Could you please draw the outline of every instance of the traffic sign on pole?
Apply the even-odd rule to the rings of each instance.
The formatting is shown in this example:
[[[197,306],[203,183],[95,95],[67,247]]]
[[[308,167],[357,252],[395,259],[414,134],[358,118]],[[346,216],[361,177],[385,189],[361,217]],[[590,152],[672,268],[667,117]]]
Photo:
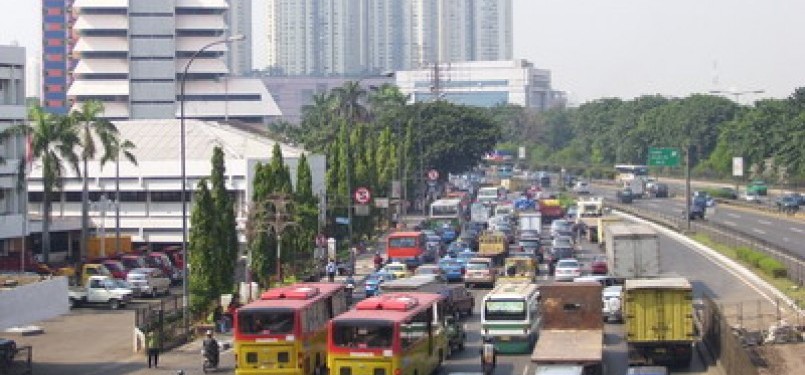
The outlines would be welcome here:
[[[438,179],[439,177],[439,172],[437,171],[438,170],[432,169],[427,172],[427,176],[429,180],[434,181]]]
[[[648,153],[648,166],[675,167],[680,165],[680,153],[678,149],[674,148],[658,148],[650,147]]]
[[[355,190],[354,194],[354,198],[357,203],[362,204],[366,204],[370,202],[371,200],[371,194],[368,188],[364,187],[360,187]]]

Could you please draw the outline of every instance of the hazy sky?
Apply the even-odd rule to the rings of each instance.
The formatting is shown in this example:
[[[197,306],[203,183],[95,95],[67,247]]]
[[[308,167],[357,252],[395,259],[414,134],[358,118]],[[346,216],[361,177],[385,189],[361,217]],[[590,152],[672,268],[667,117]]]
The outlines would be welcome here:
[[[728,91],[765,90],[764,94],[741,97],[744,104],[757,97],[787,97],[796,87],[805,86],[805,23],[801,19],[805,13],[805,0],[514,0],[514,57],[530,59],[536,66],[552,70],[554,88],[570,92],[571,100],[578,103],[603,97],[618,97],[629,98],[643,94],[660,94],[670,96],[685,96],[691,93],[701,93],[716,89]],[[39,7],[42,0],[0,0],[0,43],[7,44],[14,41],[27,48],[29,57],[38,58],[40,45]],[[263,13],[264,0],[253,0],[255,35],[253,39],[256,66],[265,65],[263,27],[258,21]]]

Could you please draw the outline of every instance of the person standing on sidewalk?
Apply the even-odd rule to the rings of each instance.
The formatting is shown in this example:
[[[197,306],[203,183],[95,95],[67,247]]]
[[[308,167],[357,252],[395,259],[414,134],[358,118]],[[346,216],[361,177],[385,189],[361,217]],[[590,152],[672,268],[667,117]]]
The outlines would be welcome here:
[[[160,334],[158,330],[153,330],[147,334],[146,338],[147,354],[147,359],[148,367],[151,368],[153,362],[153,367],[157,369],[158,365],[159,354],[161,343],[161,339]]]
[[[334,260],[332,259],[331,258],[326,266],[326,271],[328,278],[329,282],[334,282],[337,269],[337,267]]]

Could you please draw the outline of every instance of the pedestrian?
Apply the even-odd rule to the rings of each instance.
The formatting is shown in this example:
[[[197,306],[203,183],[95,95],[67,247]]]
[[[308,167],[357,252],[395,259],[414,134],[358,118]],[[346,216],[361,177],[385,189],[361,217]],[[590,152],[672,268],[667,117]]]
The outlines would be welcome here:
[[[157,368],[158,366],[159,353],[161,344],[161,339],[159,331],[155,329],[150,332],[146,335],[147,359],[148,367],[151,368],[153,363],[153,368]]]
[[[211,320],[215,325],[218,332],[222,333],[226,332],[226,323],[225,318],[223,312],[223,308],[219,302],[216,303],[216,306],[213,311]]]
[[[332,259],[331,258],[326,266],[326,271],[328,278],[329,282],[334,282],[335,276],[337,269],[336,262]]]

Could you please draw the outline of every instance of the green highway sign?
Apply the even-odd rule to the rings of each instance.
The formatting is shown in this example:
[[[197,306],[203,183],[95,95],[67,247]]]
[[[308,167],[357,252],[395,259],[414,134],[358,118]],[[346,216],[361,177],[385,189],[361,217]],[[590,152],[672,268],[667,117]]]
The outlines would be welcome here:
[[[674,148],[658,148],[650,147],[648,153],[648,166],[675,167],[680,165],[680,153],[678,149]]]

